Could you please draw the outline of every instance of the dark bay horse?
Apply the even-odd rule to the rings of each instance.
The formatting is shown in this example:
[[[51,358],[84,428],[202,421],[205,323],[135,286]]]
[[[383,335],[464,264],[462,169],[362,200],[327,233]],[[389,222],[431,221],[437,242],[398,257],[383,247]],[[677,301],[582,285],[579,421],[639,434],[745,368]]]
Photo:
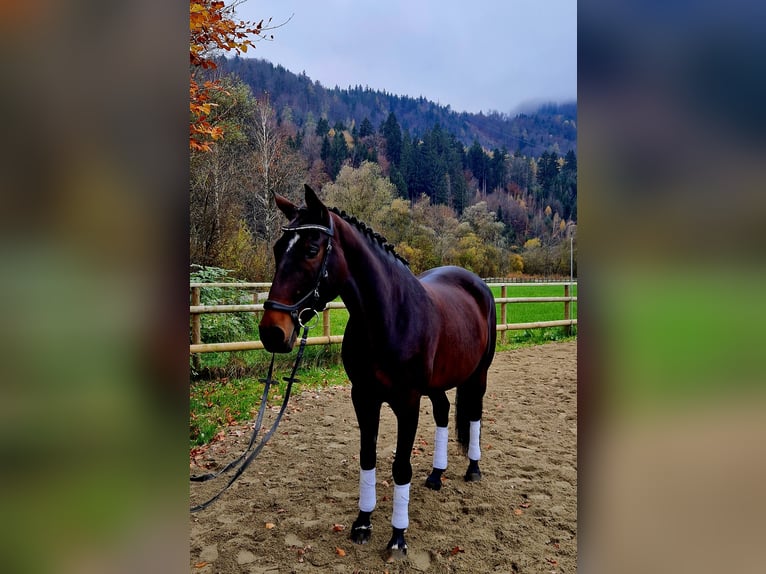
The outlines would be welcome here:
[[[408,508],[412,470],[410,459],[418,424],[420,399],[424,394],[431,400],[436,427],[433,467],[425,486],[439,491],[442,474],[447,467],[447,429],[450,404],[445,391],[456,387],[456,417],[457,437],[469,459],[465,481],[480,480],[480,425],[488,368],[495,353],[496,323],[494,297],[484,282],[473,273],[458,267],[438,267],[415,277],[407,265],[381,237],[353,218],[326,207],[309,186],[305,186],[305,207],[299,207],[277,194],[275,203],[290,221],[275,246],[276,271],[259,329],[262,342],[269,352],[289,352],[293,347],[299,325],[307,322],[330,301],[340,295],[350,314],[342,345],[342,361],[352,385],[351,395],[360,431],[360,485],[359,512],[350,532],[354,543],[367,543],[372,533],[371,515],[376,505],[376,446],[382,402],[389,403],[397,419],[397,446],[392,470],[394,482],[392,536],[387,546],[388,557],[400,558],[407,552],[404,532],[409,523]]]

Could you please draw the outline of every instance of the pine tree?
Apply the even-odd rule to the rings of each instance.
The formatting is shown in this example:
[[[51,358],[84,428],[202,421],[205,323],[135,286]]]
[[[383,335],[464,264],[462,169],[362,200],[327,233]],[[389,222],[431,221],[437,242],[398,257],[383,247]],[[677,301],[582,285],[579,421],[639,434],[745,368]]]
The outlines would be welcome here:
[[[394,113],[390,112],[387,118],[380,128],[380,132],[384,137],[386,144],[386,156],[392,164],[398,166],[401,160],[402,135],[400,126]]]
[[[360,125],[358,134],[360,138],[364,138],[374,134],[374,129],[370,121],[366,115]]]
[[[329,122],[326,118],[322,117],[318,121],[316,125],[315,134],[320,137],[324,137],[324,136],[328,135],[330,128]]]

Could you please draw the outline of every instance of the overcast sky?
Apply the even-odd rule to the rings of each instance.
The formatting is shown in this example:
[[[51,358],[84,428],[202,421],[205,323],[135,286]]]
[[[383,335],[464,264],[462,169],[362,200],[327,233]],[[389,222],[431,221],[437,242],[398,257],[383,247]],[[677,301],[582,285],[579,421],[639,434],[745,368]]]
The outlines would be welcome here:
[[[362,85],[400,95],[422,96],[458,111],[495,111],[515,114],[521,106],[550,101],[570,101],[576,99],[576,0],[476,0],[470,3],[451,0],[249,0],[237,8],[237,18],[250,21],[271,18],[274,25],[292,19],[274,32],[274,41],[261,41],[245,56],[262,58],[296,73],[305,72],[312,79],[329,88]]]

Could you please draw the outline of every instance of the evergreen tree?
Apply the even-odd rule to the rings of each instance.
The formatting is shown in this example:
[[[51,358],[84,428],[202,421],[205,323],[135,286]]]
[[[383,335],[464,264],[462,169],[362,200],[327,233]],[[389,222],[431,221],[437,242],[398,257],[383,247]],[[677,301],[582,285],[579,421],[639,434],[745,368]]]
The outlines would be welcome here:
[[[487,171],[487,157],[482,148],[476,139],[474,139],[473,143],[469,149],[467,155],[467,166],[471,171],[479,183],[479,187],[483,190],[486,184]]]
[[[380,128],[380,132],[384,137],[386,144],[386,155],[391,164],[398,166],[401,160],[402,134],[400,126],[394,113],[390,112],[387,118]]]
[[[557,196],[560,200],[562,204],[562,218],[569,220],[577,220],[577,160],[574,152],[571,149],[566,155],[563,165],[557,179]]]
[[[408,130],[404,130],[402,137],[402,146],[400,159],[400,163],[398,167],[398,171],[402,178],[402,185],[396,185],[401,195],[403,190],[407,192],[402,197],[414,200],[412,184],[415,167],[414,162],[415,160],[413,147],[414,143],[410,137]]]
[[[566,154],[564,160],[564,164],[561,171],[570,172],[577,172],[577,160],[575,152],[573,150],[569,150]]]
[[[336,178],[342,166],[344,161],[348,158],[349,152],[343,131],[337,131],[334,136],[330,145],[328,168],[328,173],[333,180]]]
[[[322,139],[321,149],[320,153],[320,157],[327,167],[329,163],[331,146],[329,138],[327,134],[325,134]]]
[[[493,150],[491,159],[489,161],[489,171],[487,188],[491,191],[497,188],[504,188],[507,180],[505,161],[507,155],[507,151],[504,147],[502,150],[497,148]]]
[[[537,181],[543,190],[547,192],[551,191],[559,171],[558,156],[555,151],[545,151],[540,157],[538,164]]]
[[[323,137],[329,134],[330,127],[329,122],[326,118],[322,117],[318,121],[316,125],[315,132],[316,136]]]
[[[360,126],[359,130],[359,134],[358,134],[360,138],[364,138],[373,135],[374,129],[370,121],[367,116],[365,116]]]
[[[389,177],[392,184],[396,187],[397,193],[400,197],[405,199],[409,198],[408,190],[406,181],[402,173],[398,167],[392,166],[390,170]]]

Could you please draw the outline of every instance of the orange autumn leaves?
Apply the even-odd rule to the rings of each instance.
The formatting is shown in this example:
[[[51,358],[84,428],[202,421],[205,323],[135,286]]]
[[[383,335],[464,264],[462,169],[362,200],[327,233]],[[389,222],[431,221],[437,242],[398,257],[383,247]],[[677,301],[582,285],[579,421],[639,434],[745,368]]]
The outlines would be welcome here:
[[[198,70],[209,70],[217,68],[213,57],[222,51],[234,51],[238,53],[246,53],[249,47],[254,47],[254,40],[264,32],[264,23],[262,19],[258,24],[234,20],[233,5],[226,6],[225,2],[218,0],[190,0],[190,150],[210,151],[212,142],[223,137],[223,129],[210,122],[210,113],[217,104],[210,101],[211,92],[221,89],[217,81],[205,81],[200,85],[195,77]]]

